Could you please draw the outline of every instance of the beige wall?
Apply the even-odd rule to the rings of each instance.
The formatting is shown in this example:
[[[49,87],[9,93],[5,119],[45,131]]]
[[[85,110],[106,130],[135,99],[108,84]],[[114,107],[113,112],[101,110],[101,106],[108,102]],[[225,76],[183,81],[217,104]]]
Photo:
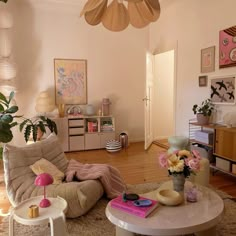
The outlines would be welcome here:
[[[78,17],[82,7],[82,1],[77,1],[71,0],[65,1],[45,0],[41,1],[37,0],[23,0],[17,1],[9,1],[9,5],[14,13],[14,43],[13,52],[18,68],[18,88],[17,101],[20,108],[20,113],[28,117],[35,116],[35,99],[39,92],[48,89],[54,98],[54,81],[53,58],[87,59],[88,65],[88,104],[94,104],[98,110],[103,97],[109,97],[112,103],[111,108],[112,112],[116,119],[116,130],[117,136],[122,131],[128,131],[130,141],[139,141],[144,139],[144,118],[142,97],[144,97],[145,71],[145,60],[146,50],[148,46],[148,28],[140,29],[135,29],[131,26],[123,32],[116,33],[108,31],[101,25],[93,27],[88,25],[83,18]]]
[[[176,112],[176,134],[188,134],[188,120],[194,117],[192,110],[193,104],[198,103],[209,97],[210,91],[210,87],[198,87],[198,76],[200,76],[200,53],[201,49],[216,45],[216,71],[208,74],[208,84],[211,76],[236,74],[236,67],[227,68],[223,69],[219,69],[218,62],[218,57],[219,53],[218,46],[219,31],[232,26],[236,24],[235,12],[236,4],[235,0],[177,0],[161,0],[161,6],[162,10],[160,19],[150,26],[150,49],[152,52],[163,51],[175,47],[176,41],[178,42],[177,51],[177,89]],[[228,111],[232,110],[236,110],[235,106],[221,106],[217,106],[217,120],[221,120],[223,115]]]

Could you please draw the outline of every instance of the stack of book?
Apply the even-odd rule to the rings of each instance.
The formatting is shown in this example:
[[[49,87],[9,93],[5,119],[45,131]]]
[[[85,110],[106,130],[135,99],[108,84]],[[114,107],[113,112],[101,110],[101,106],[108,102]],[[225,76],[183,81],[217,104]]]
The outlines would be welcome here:
[[[135,206],[133,201],[124,201],[122,195],[115,198],[110,201],[110,206],[113,208],[118,209],[125,212],[144,218],[145,218],[152,212],[156,209],[158,205],[158,201],[151,199],[150,199],[143,197],[139,197],[140,200],[147,200],[147,199],[152,201],[152,204],[149,206]]]
[[[103,124],[101,127],[101,131],[104,132],[108,132],[113,131],[113,125],[111,124]]]
[[[203,143],[210,144],[210,145],[213,144],[213,131],[209,130],[198,130],[200,131],[195,131],[195,140]]]

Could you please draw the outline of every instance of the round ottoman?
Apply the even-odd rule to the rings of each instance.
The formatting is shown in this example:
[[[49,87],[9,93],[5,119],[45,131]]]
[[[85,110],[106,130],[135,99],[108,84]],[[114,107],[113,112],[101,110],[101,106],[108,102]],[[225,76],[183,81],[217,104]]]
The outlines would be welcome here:
[[[168,138],[168,141],[170,148],[168,149],[168,153],[170,153],[176,150],[180,150],[185,149],[189,150],[189,138],[184,136],[172,136]]]
[[[107,142],[106,146],[106,150],[109,152],[117,152],[121,150],[122,146],[121,147],[121,142],[115,140],[111,140]]]

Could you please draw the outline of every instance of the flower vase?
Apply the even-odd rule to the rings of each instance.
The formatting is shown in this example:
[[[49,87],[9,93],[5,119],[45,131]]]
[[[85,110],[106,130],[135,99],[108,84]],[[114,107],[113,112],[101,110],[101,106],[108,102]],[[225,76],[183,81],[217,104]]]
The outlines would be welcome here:
[[[174,190],[178,192],[180,192],[184,191],[185,180],[185,176],[182,174],[175,174],[177,175],[172,175],[173,187]]]

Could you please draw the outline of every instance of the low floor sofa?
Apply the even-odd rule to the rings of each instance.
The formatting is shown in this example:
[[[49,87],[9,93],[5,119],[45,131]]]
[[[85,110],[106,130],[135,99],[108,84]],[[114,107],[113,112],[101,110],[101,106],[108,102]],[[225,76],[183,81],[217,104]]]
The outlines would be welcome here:
[[[65,156],[58,139],[55,134],[51,134],[48,138],[39,142],[24,146],[25,147],[18,147],[7,144],[5,145],[3,155],[4,171],[4,175],[8,197],[12,205],[15,206],[23,200],[40,195],[43,195],[43,187],[35,186],[34,181],[37,175],[32,171],[33,170],[29,167],[42,158],[47,160],[56,166],[61,172],[65,173],[68,165],[68,161]],[[55,197],[59,196],[65,199],[68,204],[68,209],[66,217],[70,218],[74,218],[82,215],[89,211],[104,194],[104,189],[100,181],[95,179],[93,180],[78,181],[66,182],[62,182],[58,184],[53,184],[46,187],[46,192],[48,197]]]

